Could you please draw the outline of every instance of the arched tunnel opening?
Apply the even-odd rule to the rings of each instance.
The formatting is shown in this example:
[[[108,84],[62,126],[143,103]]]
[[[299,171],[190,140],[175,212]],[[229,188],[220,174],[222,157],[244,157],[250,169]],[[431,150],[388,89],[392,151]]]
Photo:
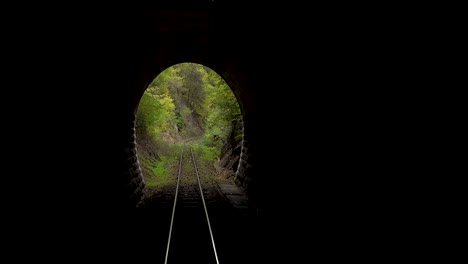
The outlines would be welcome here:
[[[127,202],[129,207],[141,208],[148,194],[157,189],[158,181],[163,183],[168,165],[167,157],[171,157],[171,162],[174,162],[175,153],[182,142],[197,142],[197,147],[209,156],[218,176],[230,181],[238,187],[246,197],[252,210],[255,210],[255,197],[255,192],[249,189],[250,180],[245,168],[253,166],[247,162],[250,155],[249,146],[249,134],[245,132],[250,130],[244,124],[246,113],[244,105],[250,103],[248,93],[243,92],[244,99],[238,94],[242,91],[237,84],[230,86],[228,81],[214,70],[199,63],[187,63],[181,62],[162,69],[138,96],[132,95],[128,97],[136,99],[130,104],[134,106],[127,114],[130,118],[127,124],[130,134],[122,144],[127,145],[125,159],[130,162],[126,168],[121,167],[125,171],[126,178],[130,183],[128,187],[129,198]]]
[[[190,145],[207,165],[207,173],[212,175],[214,180],[227,183],[236,184],[242,189],[241,178],[237,173],[241,157],[243,131],[242,122],[242,112],[236,96],[221,76],[208,67],[194,63],[179,63],[164,70],[150,83],[139,101],[135,119],[136,156],[145,185],[143,189],[144,196],[138,207],[155,199],[156,194],[162,197],[164,188],[173,187],[176,183],[176,173],[171,170],[179,158],[179,152],[182,146]]]

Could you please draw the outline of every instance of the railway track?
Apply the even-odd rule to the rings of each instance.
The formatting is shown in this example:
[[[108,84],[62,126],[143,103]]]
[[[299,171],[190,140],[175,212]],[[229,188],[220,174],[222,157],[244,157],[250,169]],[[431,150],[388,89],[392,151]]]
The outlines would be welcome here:
[[[209,167],[206,162],[197,158],[197,152],[192,150],[189,142],[182,147],[177,161],[173,167],[173,184],[166,186],[158,191],[157,195],[146,201],[142,211],[144,215],[139,224],[145,226],[145,231],[139,235],[145,243],[140,244],[138,251],[147,252],[149,257],[156,263],[173,264],[201,263],[206,264],[232,264],[247,263],[256,245],[255,236],[257,229],[253,220],[244,210],[240,210],[226,195],[215,178],[215,173]]]
[[[203,188],[201,179],[196,160],[191,147],[181,148],[178,170],[177,183],[175,189],[169,232],[164,263],[191,263],[220,264],[216,247],[216,237],[213,232],[210,220],[210,216],[205,197],[210,195],[208,188]]]

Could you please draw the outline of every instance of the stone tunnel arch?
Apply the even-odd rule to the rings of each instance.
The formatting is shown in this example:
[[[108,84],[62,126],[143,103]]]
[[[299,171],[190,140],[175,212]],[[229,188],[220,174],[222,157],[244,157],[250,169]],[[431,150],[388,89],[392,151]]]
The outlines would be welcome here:
[[[268,103],[265,99],[265,93],[260,88],[269,86],[264,84],[266,72],[262,70],[262,66],[271,62],[270,56],[258,51],[263,49],[257,41],[245,42],[246,36],[256,36],[256,29],[249,26],[256,21],[253,10],[243,11],[221,5],[216,7],[204,8],[168,8],[149,9],[135,15],[133,20],[119,29],[117,42],[122,49],[122,55],[106,65],[110,65],[106,70],[110,76],[118,76],[120,82],[114,82],[112,89],[112,100],[107,100],[108,111],[106,124],[101,124],[103,136],[112,151],[106,149],[111,155],[105,158],[108,164],[116,165],[103,167],[104,173],[113,180],[103,177],[95,191],[106,202],[117,207],[135,208],[142,201],[144,184],[136,153],[135,116],[139,101],[147,87],[162,71],[178,63],[189,62],[200,64],[210,68],[223,78],[237,98],[242,112],[242,144],[239,162],[235,176],[237,184],[245,190],[251,206],[256,207],[260,198],[266,196],[257,191],[262,184],[265,173],[259,173],[260,168],[266,164],[258,164],[267,160],[260,155],[261,146],[269,146],[268,140],[260,135],[270,127],[266,117],[270,116]],[[103,131],[111,131],[112,139]],[[239,12],[243,13],[242,20],[238,19]],[[102,86],[109,86],[107,81]],[[95,162],[102,163],[100,158]]]
[[[240,187],[245,190],[247,194],[251,192],[248,185],[251,181],[249,170],[252,166],[249,159],[251,149],[252,151],[249,131],[250,127],[248,120],[249,113],[252,102],[250,95],[241,84],[240,78],[235,74],[230,73],[228,68],[223,68],[223,65],[212,64],[203,60],[199,60],[194,63],[203,65],[211,69],[223,78],[237,99],[240,109],[242,117],[242,136],[241,151],[237,168],[235,172],[235,183]],[[124,169],[124,174],[129,181],[128,188],[129,200],[132,206],[137,206],[142,201],[143,195],[143,190],[145,186],[142,173],[136,152],[135,118],[139,102],[144,92],[153,79],[157,77],[164,70],[172,66],[185,61],[163,64],[155,69],[153,73],[148,75],[144,82],[135,89],[128,90],[128,98],[133,98],[129,103],[128,114],[131,118],[127,128],[130,133],[129,141],[127,145],[127,160],[133,161]]]

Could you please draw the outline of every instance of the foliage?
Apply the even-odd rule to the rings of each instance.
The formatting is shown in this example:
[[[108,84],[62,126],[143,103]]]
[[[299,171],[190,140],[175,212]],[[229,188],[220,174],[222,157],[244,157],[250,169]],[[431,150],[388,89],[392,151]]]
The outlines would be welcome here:
[[[142,130],[151,135],[156,135],[160,132],[168,129],[168,126],[174,118],[174,110],[175,106],[173,100],[170,96],[167,84],[162,81],[161,78],[157,78],[147,88],[140,101],[136,117],[136,128]],[[162,75],[163,78],[166,75]]]
[[[147,186],[155,186],[167,183],[167,166],[178,158],[165,153],[154,153],[154,145],[159,144],[156,149],[160,149],[172,139],[173,146],[172,151],[180,147],[179,143],[188,138],[197,138],[195,148],[201,158],[207,160],[215,160],[219,157],[221,148],[232,135],[233,127],[236,122],[241,120],[241,112],[236,98],[232,91],[223,78],[207,67],[192,63],[181,63],[168,68],[162,72],[151,82],[141,98],[137,111],[135,125],[137,133],[137,150]]]
[[[204,77],[205,79],[205,84],[204,88],[207,94],[207,105],[210,110],[207,119],[207,126],[205,136],[205,142],[216,146],[219,148],[226,142],[233,128],[233,123],[241,119],[241,114],[237,99],[230,88],[221,76],[210,70]]]
[[[148,187],[158,186],[172,183],[171,182],[171,178],[169,176],[168,163],[170,163],[172,157],[168,156],[162,155],[160,160],[151,160],[143,158],[139,158],[142,167],[144,168],[145,182]]]
[[[193,150],[197,155],[199,157],[204,160],[214,161],[219,155],[220,151],[219,149],[213,146],[208,146],[204,144],[196,143],[194,144],[192,144]]]
[[[203,88],[203,77],[206,73],[201,65],[190,63],[182,63],[173,66],[175,74],[177,75],[179,82],[170,84],[171,95],[172,95],[176,104],[176,114],[178,118],[178,128],[186,134],[184,135],[190,137],[195,136],[199,136],[203,133],[205,124],[205,117],[208,110],[206,108],[204,103],[206,96],[205,91]]]

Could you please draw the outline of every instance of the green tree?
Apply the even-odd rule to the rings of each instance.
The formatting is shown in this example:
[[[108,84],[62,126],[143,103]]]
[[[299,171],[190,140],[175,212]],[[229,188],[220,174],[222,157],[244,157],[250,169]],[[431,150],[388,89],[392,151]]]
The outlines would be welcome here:
[[[177,82],[172,82],[169,84],[172,97],[173,96],[176,107],[176,113],[179,129],[184,131],[186,136],[200,136],[204,132],[205,120],[207,113],[205,101],[206,95],[203,86],[204,86],[203,77],[206,73],[202,65],[191,63],[181,63],[173,66],[178,77]]]
[[[136,129],[143,131],[150,135],[157,137],[159,133],[168,129],[168,125],[174,120],[175,116],[174,110],[175,106],[173,100],[170,95],[167,82],[165,82],[165,78],[171,78],[171,75],[167,73],[162,73],[151,83],[145,91],[140,101],[136,116]]]
[[[208,110],[207,123],[205,137],[206,141],[210,141],[219,148],[228,141],[228,139],[237,123],[241,121],[241,113],[237,99],[232,91],[223,78],[213,71],[205,67],[206,73],[204,76],[204,88],[207,95],[206,102]]]

